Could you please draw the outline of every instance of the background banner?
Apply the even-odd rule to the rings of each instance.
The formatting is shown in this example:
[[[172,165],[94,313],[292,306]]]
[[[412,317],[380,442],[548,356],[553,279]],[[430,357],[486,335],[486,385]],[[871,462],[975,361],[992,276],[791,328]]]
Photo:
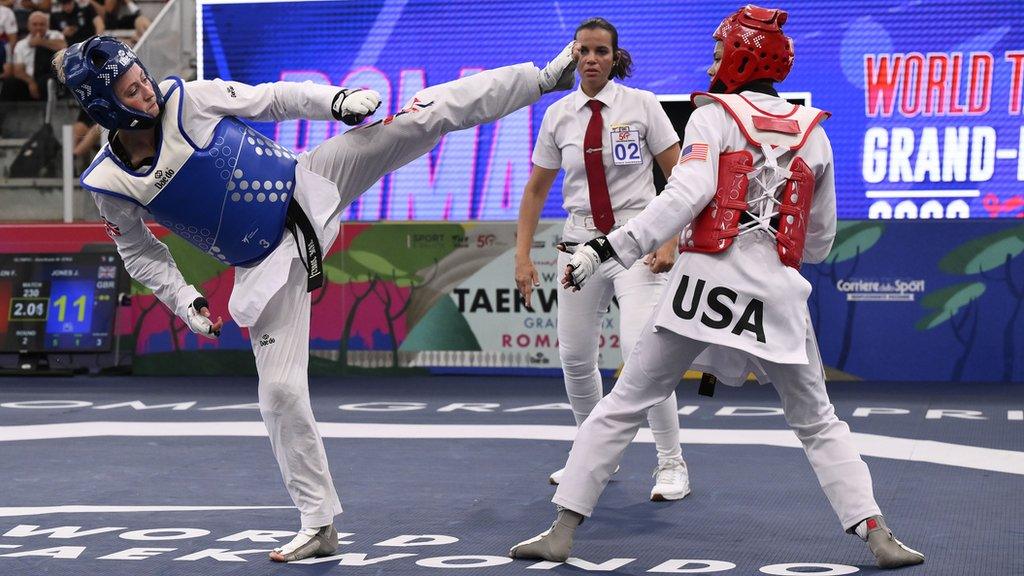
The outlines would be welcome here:
[[[1024,89],[1024,33],[1017,0],[975,0],[966,4],[938,0],[838,2],[809,0],[775,4],[791,12],[785,31],[795,39],[796,63],[782,90],[809,93],[812,105],[834,113],[825,126],[835,150],[839,216],[844,219],[991,218],[1024,216],[1024,129],[1021,118]],[[632,52],[636,73],[624,83],[668,97],[706,89],[714,44],[711,35],[722,18],[744,2],[717,0],[685,4],[644,0],[629,2],[562,2],[542,0],[507,2],[400,0],[276,2],[225,0],[199,0],[199,74],[250,83],[290,80],[375,88],[384,96],[380,117],[400,109],[418,89],[485,69],[530,60],[543,64],[569,41],[579,22],[600,15],[618,26],[621,46]],[[432,154],[387,177],[356,202],[344,216],[350,220],[513,220],[529,173],[532,146],[545,109],[560,96],[553,95],[494,124],[450,135]],[[258,129],[288,147],[303,151],[346,129],[341,123],[293,121],[257,124]],[[542,215],[562,218],[560,182],[556,182]]]
[[[442,223],[347,223],[325,261],[326,287],[312,294],[311,371],[327,373],[366,368],[417,368],[445,371],[471,369],[496,372],[559,368],[556,333],[557,306],[555,248],[562,221],[542,221],[532,254],[542,280],[531,312],[524,309],[515,292],[513,274],[514,222]],[[802,273],[815,287],[808,302],[830,378],[884,381],[1024,381],[1024,224],[1016,220],[921,222],[841,221],[833,250],[823,264],[803,266]],[[136,283],[130,308],[121,308],[118,334],[135,342],[136,371],[163,374],[254,372],[249,335],[227,318],[219,342],[197,337],[149,292]],[[0,225],[0,253],[86,252],[110,246],[101,226]],[[226,314],[234,273],[157,225],[152,230],[167,244],[183,275],[206,295],[215,314]],[[609,371],[619,367],[618,310],[613,302],[602,327],[601,367]]]

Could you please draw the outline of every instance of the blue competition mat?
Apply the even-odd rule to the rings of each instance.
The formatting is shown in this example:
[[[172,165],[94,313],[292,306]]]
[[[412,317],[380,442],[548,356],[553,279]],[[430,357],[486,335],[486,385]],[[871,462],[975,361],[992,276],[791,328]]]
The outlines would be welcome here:
[[[0,381],[0,574],[206,574],[601,574],[704,573],[730,575],[878,573],[862,541],[843,534],[791,432],[787,430],[772,389],[753,385],[740,390],[720,387],[714,398],[696,397],[694,382],[679,387],[684,456],[689,464],[693,494],[680,502],[648,502],[655,453],[643,429],[593,515],[578,531],[574,557],[567,565],[508,560],[507,547],[544,529],[553,516],[547,474],[563,465],[574,429],[560,380],[462,377],[316,380],[311,386],[314,406],[345,512],[335,521],[344,542],[337,556],[304,565],[279,565],[266,560],[266,551],[289,539],[298,519],[281,482],[256,406],[254,379],[9,379]],[[901,540],[927,554],[927,563],[898,573],[930,575],[1024,575],[1024,421],[1021,388],[1008,385],[896,384],[849,383],[829,386],[840,417],[849,422],[873,475],[876,498]]]

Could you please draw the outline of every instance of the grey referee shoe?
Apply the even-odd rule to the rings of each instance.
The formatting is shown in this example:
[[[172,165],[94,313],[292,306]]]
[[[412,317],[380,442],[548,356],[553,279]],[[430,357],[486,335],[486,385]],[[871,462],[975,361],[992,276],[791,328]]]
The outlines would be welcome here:
[[[315,557],[329,556],[335,553],[338,547],[338,534],[333,524],[316,529],[310,528],[303,529],[287,544],[272,551],[269,556],[271,560],[278,562],[290,562]]]
[[[888,569],[920,564],[924,562],[925,558],[923,554],[906,546],[893,536],[892,532],[886,525],[882,516],[874,516],[866,519],[862,523],[866,529],[866,540],[870,550],[876,558],[877,565],[881,568]]]

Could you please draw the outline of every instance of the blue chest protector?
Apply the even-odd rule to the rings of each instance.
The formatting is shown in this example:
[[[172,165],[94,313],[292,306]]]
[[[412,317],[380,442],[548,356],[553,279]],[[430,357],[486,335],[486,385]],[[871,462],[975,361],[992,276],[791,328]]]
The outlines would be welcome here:
[[[182,126],[183,87],[179,79],[169,92],[161,125],[162,135],[152,167],[144,174],[136,174],[126,169],[107,147],[82,176],[82,183],[86,189],[127,199],[143,206],[158,222],[196,247],[226,264],[244,266],[256,264],[274,249],[283,235],[289,202],[294,191],[296,159],[294,155],[234,117],[223,117],[216,126],[207,146],[202,149],[192,141]]]

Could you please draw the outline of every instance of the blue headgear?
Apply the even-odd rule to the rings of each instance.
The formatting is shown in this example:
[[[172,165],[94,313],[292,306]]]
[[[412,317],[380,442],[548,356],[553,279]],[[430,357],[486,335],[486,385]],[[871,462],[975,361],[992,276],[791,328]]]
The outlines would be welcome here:
[[[157,103],[162,111],[164,103],[162,94],[143,64],[129,47],[111,36],[95,36],[85,41],[72,45],[65,53],[63,64],[66,85],[72,92],[82,107],[92,119],[107,129],[145,129],[156,125],[156,118],[124,105],[115,94],[114,83],[135,64],[139,65],[154,90]]]

